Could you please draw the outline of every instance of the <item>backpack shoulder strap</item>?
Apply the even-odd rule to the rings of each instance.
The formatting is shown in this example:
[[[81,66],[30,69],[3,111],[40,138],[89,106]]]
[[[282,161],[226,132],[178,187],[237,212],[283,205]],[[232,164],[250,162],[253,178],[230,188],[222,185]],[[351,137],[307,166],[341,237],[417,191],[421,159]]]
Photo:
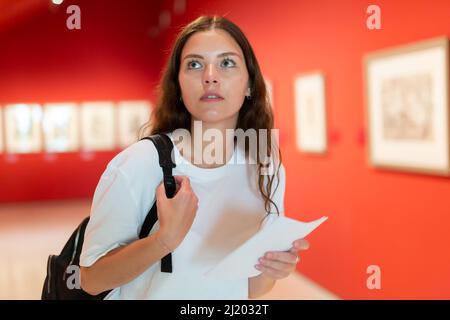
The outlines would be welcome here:
[[[159,163],[163,171],[165,191],[168,198],[172,198],[174,196],[176,189],[176,185],[175,180],[172,175],[172,169],[176,167],[176,165],[172,159],[173,144],[170,138],[166,134],[162,133],[148,137],[154,144],[158,152],[159,159]]]
[[[162,133],[161,134],[157,134],[147,137],[142,138],[141,140],[147,139],[153,142],[157,150],[159,158],[159,165],[161,166],[163,173],[163,181],[167,198],[171,198],[175,195],[176,187],[176,183],[171,171],[176,165],[172,159],[173,144],[170,138],[166,134]],[[156,199],[155,202],[147,215],[145,219],[139,235],[140,239],[147,237],[151,229],[158,219],[157,214]],[[172,264],[171,253],[170,253],[161,259],[161,272],[172,272]]]

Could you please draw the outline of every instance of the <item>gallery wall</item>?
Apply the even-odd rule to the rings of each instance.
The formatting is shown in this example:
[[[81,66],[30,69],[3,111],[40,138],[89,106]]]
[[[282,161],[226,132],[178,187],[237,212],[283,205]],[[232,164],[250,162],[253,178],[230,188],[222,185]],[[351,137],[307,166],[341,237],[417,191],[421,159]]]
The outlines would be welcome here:
[[[450,34],[449,12],[450,2],[445,0],[427,1],[367,1],[357,0],[335,1],[209,1],[194,1],[188,1],[186,18],[173,20],[173,30],[165,32],[165,47],[169,47],[178,26],[202,14],[223,14],[241,26],[252,43],[264,75],[272,81],[276,125],[281,131],[281,146],[287,174],[287,184],[285,204],[286,215],[302,220],[312,220],[326,214],[330,219],[309,237],[311,249],[302,255],[299,271],[343,298],[351,299],[430,298],[450,298],[450,257],[447,253],[450,240],[448,229],[450,222],[450,178],[430,175],[375,169],[368,165],[367,155],[368,147],[363,75],[363,54],[380,49]],[[294,82],[295,75],[311,71],[322,71],[325,75],[328,136],[328,151],[324,156],[301,153],[295,145]],[[367,7],[376,3],[381,9],[381,30],[370,30],[366,27]],[[367,283],[369,266],[379,266],[381,273],[381,289],[368,290]],[[165,1],[163,6],[170,7],[171,1]]]
[[[51,5],[50,0],[39,7],[33,7],[32,14],[21,13],[27,18],[14,17],[17,23],[3,23],[0,32],[0,108],[4,108],[6,104],[27,103],[74,103],[110,101],[116,105],[121,101],[139,100],[154,101],[154,89],[158,80],[161,61],[157,40],[151,33],[151,28],[158,23],[159,1],[146,2],[136,0],[123,2],[115,1],[95,0],[97,1],[65,1],[59,6]],[[91,197],[100,176],[109,161],[121,149],[118,147],[110,151],[92,152],[76,152],[47,154],[43,151],[38,153],[10,155],[0,152],[0,202],[8,202]],[[65,9],[72,4],[78,4],[81,10],[81,30],[69,30],[66,26],[66,20],[70,16]]]

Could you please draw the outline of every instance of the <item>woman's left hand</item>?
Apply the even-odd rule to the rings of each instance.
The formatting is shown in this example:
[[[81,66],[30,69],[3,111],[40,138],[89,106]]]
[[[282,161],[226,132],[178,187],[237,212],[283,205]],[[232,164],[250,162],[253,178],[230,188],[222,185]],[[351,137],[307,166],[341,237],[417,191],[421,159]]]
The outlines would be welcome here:
[[[259,258],[258,263],[255,267],[258,270],[264,275],[275,280],[279,280],[288,276],[294,271],[299,260],[299,251],[303,250],[307,250],[309,247],[309,242],[304,239],[298,239],[294,241],[293,246],[290,250],[286,251],[271,251],[265,253],[264,257]]]

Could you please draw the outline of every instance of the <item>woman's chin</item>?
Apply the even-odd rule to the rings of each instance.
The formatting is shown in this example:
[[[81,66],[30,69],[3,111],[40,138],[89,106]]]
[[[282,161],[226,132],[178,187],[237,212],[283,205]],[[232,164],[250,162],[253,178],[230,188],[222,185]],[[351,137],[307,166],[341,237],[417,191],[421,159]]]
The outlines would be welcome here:
[[[197,117],[197,120],[201,121],[204,123],[212,123],[210,124],[219,123],[225,121],[230,118],[225,116],[219,112],[214,111],[210,111],[206,113],[201,115],[202,116]]]

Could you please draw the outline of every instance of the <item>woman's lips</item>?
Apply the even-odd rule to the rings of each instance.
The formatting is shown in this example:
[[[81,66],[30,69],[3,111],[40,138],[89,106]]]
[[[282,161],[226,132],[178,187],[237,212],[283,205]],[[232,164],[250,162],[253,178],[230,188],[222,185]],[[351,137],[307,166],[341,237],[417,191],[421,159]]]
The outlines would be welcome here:
[[[223,100],[225,99],[218,97],[214,97],[216,98],[201,98],[200,100],[204,102],[218,102]]]

